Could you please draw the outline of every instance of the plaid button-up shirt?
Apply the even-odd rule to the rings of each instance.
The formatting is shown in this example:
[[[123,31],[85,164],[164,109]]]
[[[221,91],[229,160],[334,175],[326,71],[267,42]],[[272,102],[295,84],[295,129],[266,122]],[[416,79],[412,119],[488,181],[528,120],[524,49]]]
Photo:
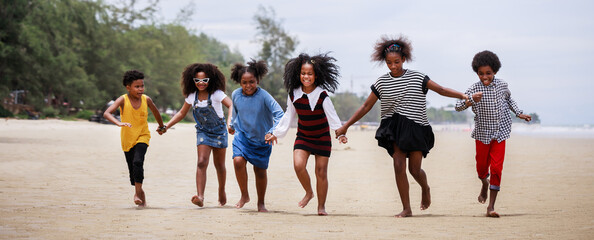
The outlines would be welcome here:
[[[495,78],[490,85],[486,86],[481,82],[475,83],[464,93],[470,97],[477,92],[482,92],[483,96],[479,102],[472,102],[472,110],[475,115],[474,119],[475,123],[475,127],[472,133],[471,137],[485,144],[489,144],[491,140],[504,141],[510,137],[511,127],[511,117],[509,111],[510,109],[517,116],[524,113],[518,107],[516,103],[511,97],[511,93],[506,82],[500,79]],[[467,107],[464,100],[461,100],[456,103],[455,109],[458,111],[464,111]]]

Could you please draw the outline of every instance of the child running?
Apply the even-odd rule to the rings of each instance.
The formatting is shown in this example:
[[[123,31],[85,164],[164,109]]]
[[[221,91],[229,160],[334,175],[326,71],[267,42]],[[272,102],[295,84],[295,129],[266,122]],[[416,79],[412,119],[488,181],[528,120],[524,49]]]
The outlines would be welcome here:
[[[252,163],[255,175],[256,188],[258,197],[257,207],[259,212],[267,212],[264,201],[267,184],[267,170],[272,149],[272,146],[266,143],[265,136],[271,133],[274,128],[283,116],[283,112],[280,106],[268,92],[258,86],[260,81],[268,71],[267,67],[264,61],[258,61],[252,60],[245,66],[239,63],[235,64],[232,70],[231,77],[234,81],[240,84],[241,88],[236,89],[232,94],[233,108],[233,118],[229,127],[229,133],[235,135],[233,141],[233,157],[235,172],[238,183],[241,193],[241,197],[235,207],[242,208],[246,203],[250,201],[247,184],[248,177],[246,168],[247,162]]]
[[[213,156],[213,161],[216,171],[219,185],[218,192],[218,201],[220,206],[224,206],[227,202],[225,189],[226,177],[225,159],[226,149],[228,145],[228,138],[225,119],[222,106],[229,108],[229,116],[231,116],[232,102],[225,93],[225,78],[221,71],[214,65],[209,63],[195,63],[187,66],[181,76],[182,93],[185,98],[183,106],[166,125],[166,129],[170,128],[184,118],[189,110],[191,110],[196,123],[197,151],[197,159],[196,182],[197,194],[191,198],[191,202],[199,207],[203,207],[204,203],[204,192],[206,184],[207,169],[211,152]]]
[[[427,209],[431,203],[430,190],[425,171],[421,168],[422,158],[427,156],[434,143],[434,135],[427,119],[426,104],[426,95],[429,89],[443,96],[464,99],[468,98],[463,93],[440,86],[423,73],[413,70],[403,68],[403,63],[412,60],[412,47],[410,41],[403,36],[395,39],[384,36],[375,44],[372,60],[380,63],[384,62],[390,71],[380,77],[371,87],[372,91],[365,102],[343,126],[336,131],[337,137],[346,133],[349,127],[369,112],[378,99],[381,101],[381,122],[375,137],[378,141],[378,145],[386,149],[389,155],[393,158],[393,162],[397,186],[404,210],[394,217],[407,217],[412,216],[412,210],[410,206],[409,191],[409,184],[406,172],[407,158],[409,159],[409,171],[420,186],[422,191],[421,210]]]
[[[125,73],[123,77],[123,83],[128,93],[118,97],[112,105],[107,108],[103,115],[108,120],[121,128],[121,143],[125,156],[129,172],[129,177],[131,185],[135,186],[134,202],[138,207],[146,207],[146,197],[142,187],[144,176],[143,164],[150,139],[150,134],[147,120],[148,114],[147,107],[150,109],[159,125],[157,132],[162,135],[163,125],[161,116],[157,108],[150,97],[144,95],[144,74],[136,70],[130,70]],[[111,114],[118,108],[120,108],[120,122]]]
[[[475,55],[471,64],[473,71],[479,76],[479,81],[471,85],[465,94],[472,97],[466,100],[458,101],[455,107],[457,111],[462,111],[471,106],[474,113],[475,126],[470,137],[475,138],[476,154],[475,159],[478,176],[482,184],[480,193],[478,197],[478,201],[484,204],[487,199],[487,189],[490,189],[490,195],[489,204],[487,208],[487,217],[499,217],[499,215],[494,209],[495,202],[500,189],[500,185],[505,152],[505,142],[510,136],[512,120],[509,113],[510,109],[517,117],[531,122],[531,116],[523,114],[513,99],[507,83],[500,79],[495,78],[495,74],[500,70],[501,64],[497,55],[490,51],[482,51]]]
[[[290,126],[296,122],[298,123],[297,136],[295,140],[293,157],[295,172],[305,192],[303,199],[297,205],[303,209],[314,196],[309,175],[306,168],[309,156],[315,155],[315,163],[316,187],[318,198],[318,215],[327,215],[325,208],[328,186],[327,172],[329,159],[331,152],[331,142],[330,129],[335,130],[341,127],[341,123],[330,98],[325,90],[333,93],[337,87],[339,74],[338,67],[335,63],[336,59],[325,54],[312,56],[302,53],[296,58],[289,60],[285,67],[284,84],[288,93],[287,108],[285,114],[271,135],[267,135],[266,141],[273,146],[277,139],[285,136]],[[337,137],[343,143],[347,142],[346,136],[342,135]]]

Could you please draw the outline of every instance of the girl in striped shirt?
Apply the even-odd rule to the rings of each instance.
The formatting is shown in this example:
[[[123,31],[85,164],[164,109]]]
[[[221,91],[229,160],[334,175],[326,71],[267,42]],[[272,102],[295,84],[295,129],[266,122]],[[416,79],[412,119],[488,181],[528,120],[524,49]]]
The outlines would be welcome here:
[[[341,126],[340,120],[326,91],[334,92],[338,85],[338,66],[333,63],[337,60],[325,54],[312,56],[302,53],[296,58],[291,59],[286,65],[284,76],[284,84],[289,95],[287,101],[287,111],[271,135],[267,136],[266,141],[270,144],[274,144],[278,137],[284,137],[292,123],[297,122],[298,126],[293,155],[295,171],[300,182],[305,191],[305,196],[297,205],[303,209],[314,196],[309,176],[306,167],[309,156],[314,154],[316,167],[315,172],[317,184],[318,204],[318,215],[327,215],[325,204],[328,188],[327,170],[331,149],[331,142],[330,129],[335,130]],[[343,143],[347,142],[347,138],[343,135],[337,137]]]
[[[411,44],[403,35],[396,39],[383,36],[375,45],[371,60],[379,62],[385,62],[390,71],[380,77],[371,87],[372,92],[365,102],[343,126],[336,131],[337,135],[345,135],[349,127],[363,117],[373,106],[378,99],[381,101],[381,122],[375,137],[378,141],[378,145],[386,149],[388,153],[393,159],[396,182],[404,210],[395,217],[407,217],[412,216],[409,195],[409,185],[406,173],[406,159],[409,158],[409,172],[421,186],[422,194],[420,209],[425,211],[431,204],[430,190],[426,175],[421,166],[422,158],[426,156],[434,144],[434,135],[427,119],[426,106],[426,95],[428,90],[432,90],[443,96],[461,99],[469,98],[462,93],[442,86],[433,81],[426,75],[417,71],[403,68],[403,63],[412,60],[411,49]]]

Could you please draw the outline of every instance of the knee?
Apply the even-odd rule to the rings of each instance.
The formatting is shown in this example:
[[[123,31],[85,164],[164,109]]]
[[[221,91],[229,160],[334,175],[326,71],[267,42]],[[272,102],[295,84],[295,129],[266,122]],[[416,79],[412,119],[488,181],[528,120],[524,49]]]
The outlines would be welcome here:
[[[400,160],[394,159],[394,169],[396,173],[406,173],[406,165],[405,160]]]
[[[327,179],[327,168],[325,167],[316,167],[316,174],[317,178],[323,179]]]
[[[241,169],[245,168],[246,164],[246,160],[244,158],[240,157],[237,157],[233,159],[234,167],[236,169]]]
[[[205,158],[198,158],[197,167],[201,169],[207,168],[208,166],[208,158],[204,159]]]

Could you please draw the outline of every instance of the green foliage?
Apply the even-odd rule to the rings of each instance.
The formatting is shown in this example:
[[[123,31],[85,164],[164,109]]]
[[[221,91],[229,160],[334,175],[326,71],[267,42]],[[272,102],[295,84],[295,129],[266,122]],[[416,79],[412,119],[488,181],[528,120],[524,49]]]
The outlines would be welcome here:
[[[57,117],[59,113],[59,110],[52,107],[44,107],[41,112],[43,117],[47,117],[52,118]]]
[[[13,113],[6,109],[0,105],[0,117],[12,117],[14,116]]]
[[[286,63],[291,57],[298,43],[297,38],[288,34],[282,26],[282,22],[276,19],[275,11],[271,8],[266,8],[260,5],[258,11],[254,17],[257,25],[256,27],[257,33],[255,41],[262,45],[258,55],[258,60],[264,60],[268,63],[269,72],[265,78],[260,82],[260,86],[269,92],[284,109],[286,105],[287,92],[284,87],[283,79],[284,67]]]
[[[167,123],[171,118],[169,115],[161,113],[161,116],[163,123]],[[156,122],[156,120],[153,114],[152,113],[148,115],[147,121],[150,122],[154,122],[152,123]],[[150,108],[149,111],[150,113]]]
[[[213,38],[204,34],[196,34],[181,25],[179,21],[172,23],[160,23],[155,21],[156,4],[159,0],[149,1],[147,6],[139,10],[134,0],[120,1],[118,6],[108,4],[102,1],[70,0],[39,0],[17,1],[4,0],[0,6],[0,79],[0,96],[5,96],[12,90],[27,90],[26,103],[54,115],[54,110],[66,113],[68,108],[101,109],[106,102],[126,92],[121,82],[123,74],[126,70],[136,69],[145,73],[145,91],[160,109],[181,108],[183,100],[180,88],[180,76],[185,66],[197,62],[210,62],[218,66],[228,77],[232,63],[245,61],[238,50],[231,51],[228,46]]]
[[[343,93],[338,93],[331,97],[334,106],[341,121],[345,121],[349,120],[352,115],[361,107],[367,98],[365,97],[359,97],[353,93],[349,92]],[[380,122],[380,105],[378,101],[372,108],[364,117],[359,120],[362,122]]]
[[[427,115],[429,122],[434,123],[464,123],[468,122],[468,115],[464,112],[459,112],[455,111],[453,106],[451,104],[445,108],[435,108],[433,107],[427,108]]]
[[[75,118],[87,120],[94,114],[94,111],[86,110],[82,110],[78,112],[77,112],[75,116]]]

